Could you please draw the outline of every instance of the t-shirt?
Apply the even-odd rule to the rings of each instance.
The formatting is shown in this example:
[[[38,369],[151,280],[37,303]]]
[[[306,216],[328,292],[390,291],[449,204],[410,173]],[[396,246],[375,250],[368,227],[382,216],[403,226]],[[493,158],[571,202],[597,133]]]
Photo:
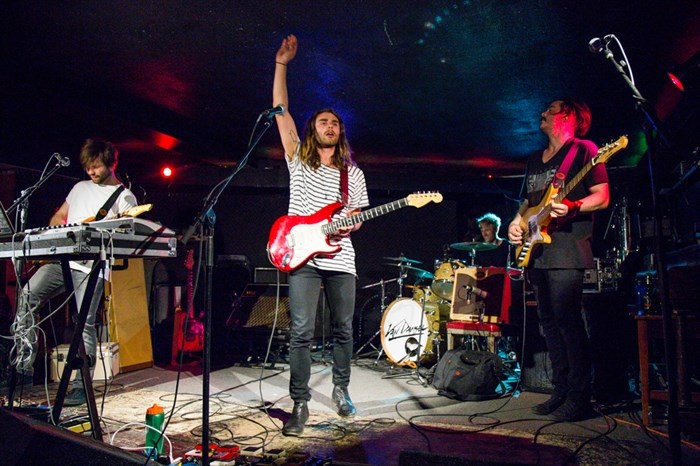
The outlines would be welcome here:
[[[342,201],[340,169],[322,165],[315,170],[301,162],[297,156],[292,160],[286,157],[288,167],[290,174],[290,194],[288,215],[311,215],[330,204]],[[339,243],[341,250],[333,255],[318,255],[309,260],[308,265],[324,270],[344,272],[356,275],[354,247],[350,236],[346,236],[341,239]],[[365,207],[369,204],[364,173],[357,166],[349,166],[348,171],[348,198],[347,205],[334,215],[333,220],[347,216],[348,211]]]
[[[67,224],[82,223],[85,219],[96,216],[98,212],[109,198],[120,185],[103,185],[97,184],[89,180],[85,180],[76,183],[67,196],[66,201],[68,208]],[[113,217],[130,209],[138,204],[135,196],[129,189],[124,189],[119,195],[105,217]],[[93,261],[71,261],[70,265],[72,269],[79,270],[86,273],[90,272]]]
[[[503,239],[500,245],[494,249],[476,252],[475,259],[475,265],[482,267],[507,267],[508,265],[510,243],[507,240]]]
[[[531,266],[535,268],[592,268],[594,264],[591,243],[593,220],[591,213],[578,215],[563,223],[551,222],[548,231],[552,239],[551,244],[539,244],[532,252]],[[597,154],[597,147],[593,142],[574,138],[563,145],[557,153],[546,163],[542,163],[542,153],[537,153],[530,157],[527,164],[525,189],[529,207],[534,207],[540,203],[555,174],[567,155],[571,147],[577,152],[564,181],[568,183]],[[609,182],[604,164],[596,164],[566,197],[573,202],[588,196],[590,187]]]

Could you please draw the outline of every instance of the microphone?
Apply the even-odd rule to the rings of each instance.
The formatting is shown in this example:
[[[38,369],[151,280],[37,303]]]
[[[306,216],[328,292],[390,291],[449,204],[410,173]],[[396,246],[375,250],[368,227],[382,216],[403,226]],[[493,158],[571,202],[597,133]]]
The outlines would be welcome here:
[[[597,37],[594,38],[589,41],[589,51],[592,53],[598,53],[602,51],[607,48],[609,43],[610,43],[614,36],[610,34],[603,37],[602,39]]]
[[[473,293],[482,298],[484,298],[488,297],[488,292],[477,287],[470,285],[464,285],[463,288],[467,290],[467,292],[471,294]]]
[[[269,118],[275,115],[285,113],[285,107],[281,104],[278,105],[272,108],[265,110],[261,113],[261,116],[264,116]]]
[[[71,163],[69,158],[67,157],[61,157],[60,153],[55,153],[51,156],[56,159],[57,159],[58,163],[61,167],[68,167]]]

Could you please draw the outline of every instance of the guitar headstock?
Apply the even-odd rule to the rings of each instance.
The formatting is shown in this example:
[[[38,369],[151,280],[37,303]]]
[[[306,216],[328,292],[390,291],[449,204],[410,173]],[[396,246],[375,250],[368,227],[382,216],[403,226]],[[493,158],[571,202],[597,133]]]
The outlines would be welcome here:
[[[138,205],[126,211],[121,214],[122,217],[136,217],[144,213],[149,211],[153,209],[153,204],[141,204],[143,205]]]
[[[430,202],[440,203],[443,199],[442,195],[438,192],[420,192],[408,195],[406,199],[408,204],[413,207],[421,207],[425,205]]]
[[[607,144],[599,149],[595,157],[593,158],[592,163],[594,165],[598,163],[605,163],[617,152],[627,147],[628,143],[628,137],[623,135],[616,140]]]

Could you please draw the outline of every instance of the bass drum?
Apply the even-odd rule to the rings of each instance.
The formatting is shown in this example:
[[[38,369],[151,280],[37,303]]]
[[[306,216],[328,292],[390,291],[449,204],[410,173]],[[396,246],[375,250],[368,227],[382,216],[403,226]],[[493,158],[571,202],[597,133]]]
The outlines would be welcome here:
[[[389,305],[383,315],[381,325],[381,339],[382,347],[390,361],[397,365],[415,368],[418,362],[430,360],[433,354],[433,339],[439,334],[440,326],[439,319],[435,318],[435,312],[424,311],[422,305],[409,298],[399,298]]]

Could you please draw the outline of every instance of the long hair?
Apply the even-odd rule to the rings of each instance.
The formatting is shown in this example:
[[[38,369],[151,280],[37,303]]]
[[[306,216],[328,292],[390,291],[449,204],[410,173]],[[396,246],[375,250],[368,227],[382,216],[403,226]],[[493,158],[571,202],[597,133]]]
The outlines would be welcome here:
[[[576,125],[574,135],[579,138],[585,136],[591,125],[591,111],[587,104],[572,97],[567,96],[560,99],[562,103],[563,110],[568,113],[573,113],[576,120]]]
[[[104,163],[105,166],[111,169],[115,169],[118,161],[118,152],[112,143],[98,138],[93,138],[85,140],[80,152],[80,162],[84,170],[94,161],[99,160]]]
[[[316,120],[321,113],[327,112],[332,114],[338,119],[340,128],[339,138],[332,157],[332,162],[333,166],[339,169],[348,166],[353,166],[355,163],[352,158],[352,154],[351,149],[347,140],[344,122],[337,112],[329,108],[325,108],[316,111],[309,119],[306,124],[299,154],[300,160],[305,164],[314,169],[320,168],[321,162],[320,157],[318,152],[319,144],[315,126]]]

